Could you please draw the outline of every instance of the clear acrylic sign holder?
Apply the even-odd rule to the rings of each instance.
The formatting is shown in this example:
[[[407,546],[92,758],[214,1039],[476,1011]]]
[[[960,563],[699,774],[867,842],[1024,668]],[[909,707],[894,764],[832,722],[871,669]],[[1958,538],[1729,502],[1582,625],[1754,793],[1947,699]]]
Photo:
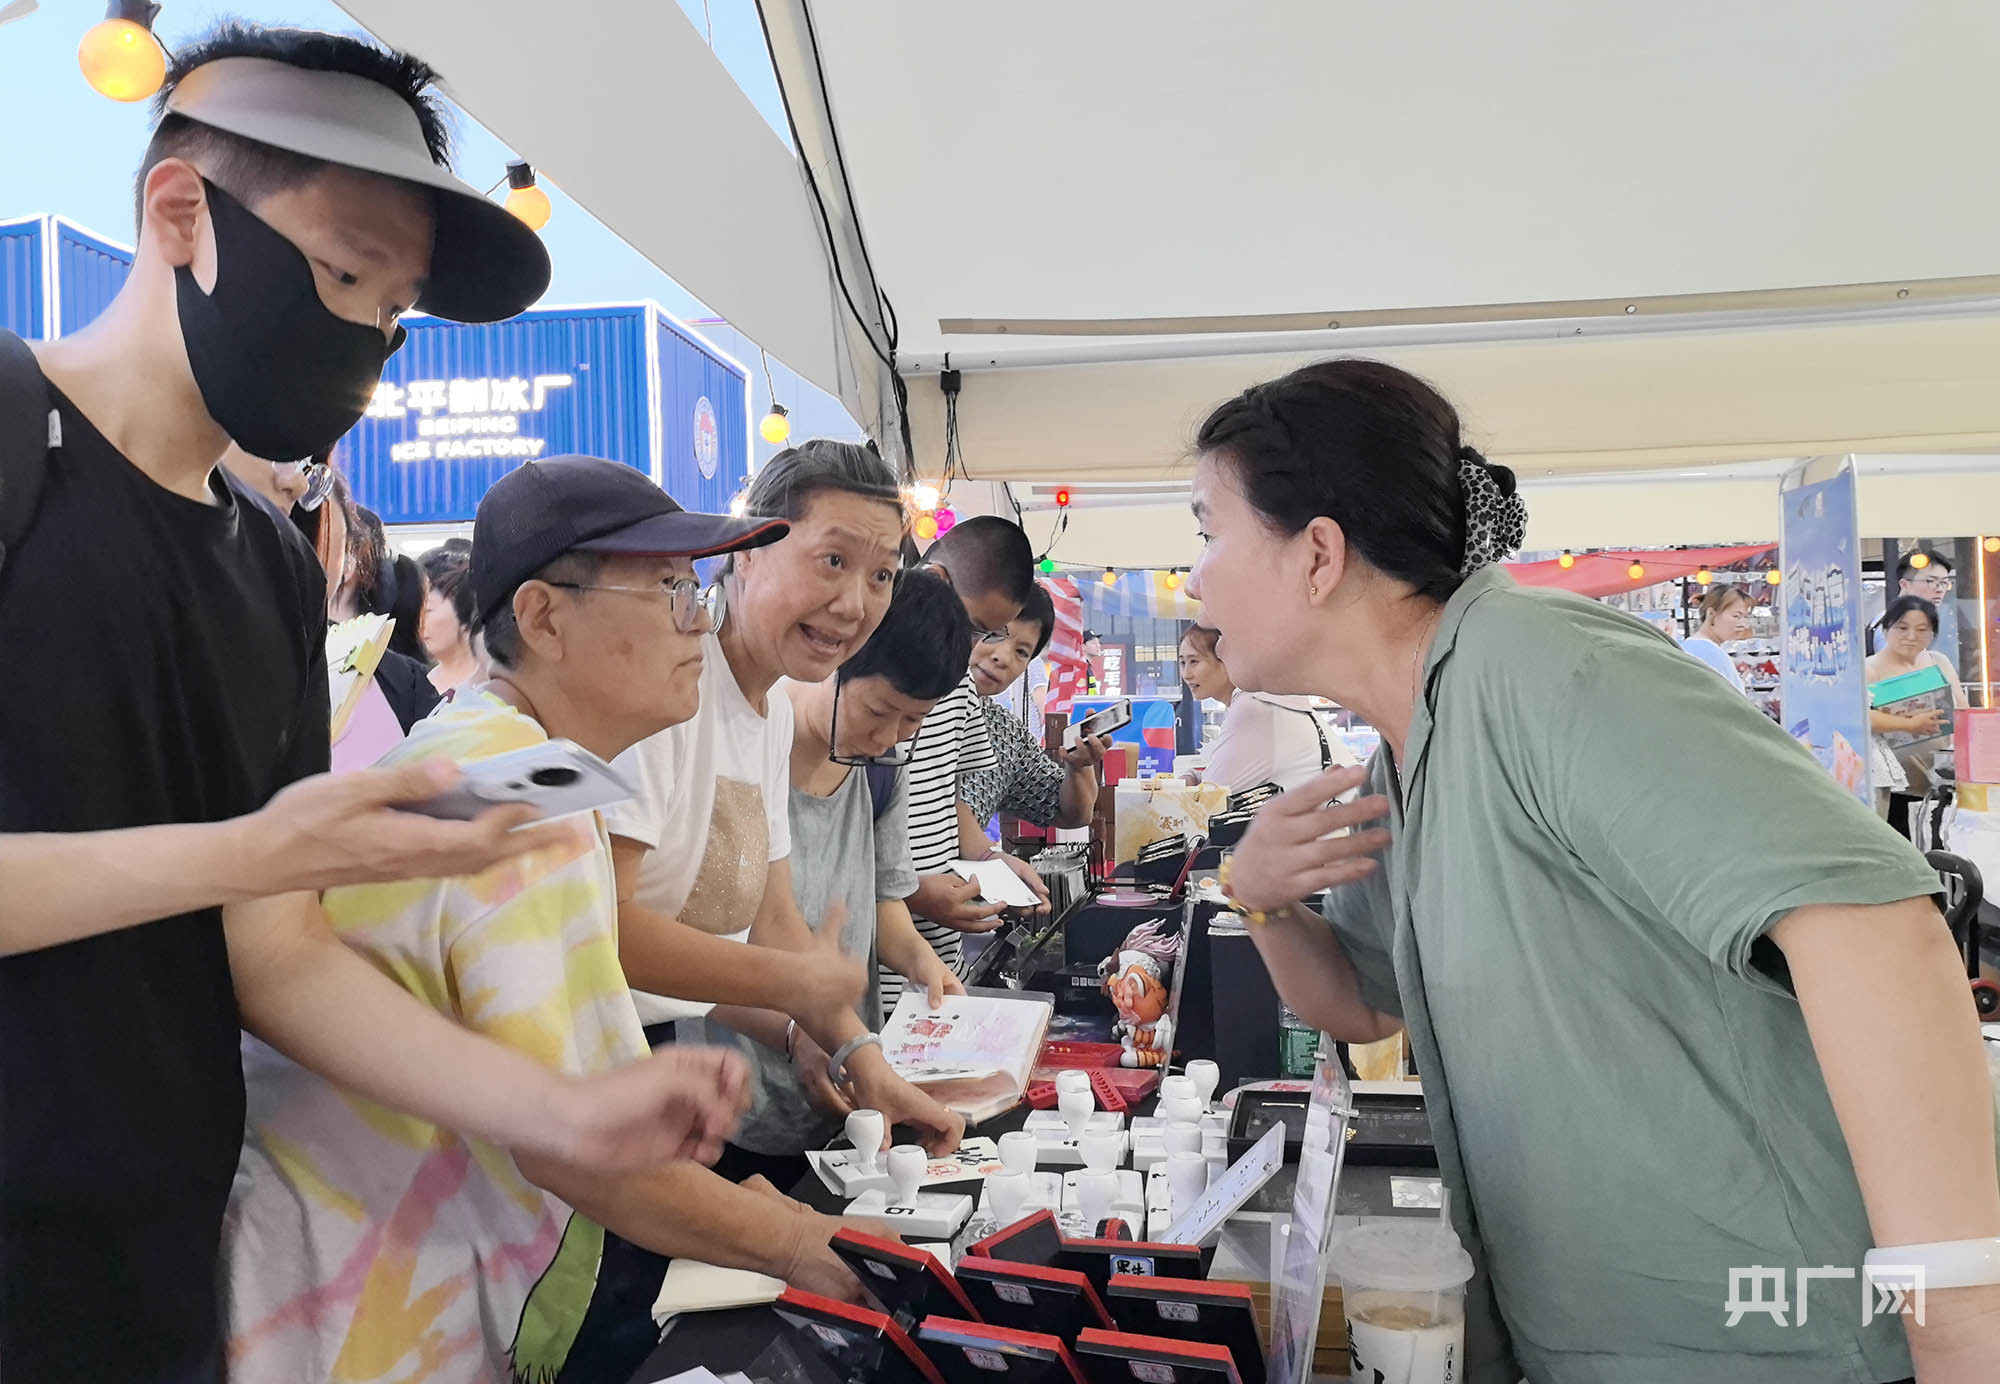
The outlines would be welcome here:
[[[1351,1089],[1332,1040],[1322,1032],[1316,1056],[1315,1071],[1298,1169],[1291,1219],[1280,1269],[1272,1284],[1273,1312],[1268,1377],[1272,1384],[1309,1384],[1328,1273],[1328,1254],[1348,1131],[1354,1112]]]

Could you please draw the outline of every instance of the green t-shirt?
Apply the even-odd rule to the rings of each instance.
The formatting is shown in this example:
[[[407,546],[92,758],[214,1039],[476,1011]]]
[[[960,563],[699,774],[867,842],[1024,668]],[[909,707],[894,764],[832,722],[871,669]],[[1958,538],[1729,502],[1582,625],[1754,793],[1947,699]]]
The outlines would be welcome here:
[[[1814,1284],[1804,1324],[1794,1302],[1783,1329],[1762,1313],[1726,1327],[1733,1268],[1782,1268],[1790,1301],[1799,1268],[1858,1267],[1872,1240],[1849,1156],[1779,951],[1764,935],[1789,911],[1812,903],[1883,904],[1935,893],[1938,879],[1912,847],[1830,779],[1805,751],[1741,697],[1639,620],[1571,594],[1522,588],[1491,567],[1473,576],[1448,603],[1427,660],[1424,698],[1412,721],[1400,796],[1386,749],[1371,769],[1394,804],[1391,855],[1367,886],[1334,891],[1326,910],[1376,1008],[1406,1016],[1461,1230],[1483,1272],[1467,1302],[1471,1384],[1529,1378],[1541,1384],[1872,1384],[1912,1373],[1900,1322],[1884,1318],[1863,1329],[1859,1278]]]

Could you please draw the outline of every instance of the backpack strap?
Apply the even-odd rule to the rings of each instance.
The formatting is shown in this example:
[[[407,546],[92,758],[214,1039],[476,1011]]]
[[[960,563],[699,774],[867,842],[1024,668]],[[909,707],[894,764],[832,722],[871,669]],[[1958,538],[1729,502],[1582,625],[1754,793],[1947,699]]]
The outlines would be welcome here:
[[[895,793],[899,766],[879,764],[867,764],[864,768],[872,809],[872,820],[879,822],[892,803]]]
[[[49,452],[56,442],[49,385],[30,349],[18,335],[0,330],[0,570],[31,527],[49,469]]]

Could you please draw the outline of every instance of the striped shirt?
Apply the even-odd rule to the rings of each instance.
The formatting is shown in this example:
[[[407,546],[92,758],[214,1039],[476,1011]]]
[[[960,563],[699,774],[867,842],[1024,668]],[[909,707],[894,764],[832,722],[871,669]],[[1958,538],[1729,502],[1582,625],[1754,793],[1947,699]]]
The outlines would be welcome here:
[[[906,771],[909,788],[908,816],[912,865],[917,875],[936,874],[960,854],[956,805],[963,776],[997,767],[976,686],[969,675],[929,711],[912,743],[912,758]],[[959,968],[963,936],[955,930],[918,917],[918,930],[952,969]],[[881,979],[885,1012],[892,1010],[905,985],[902,977],[884,968]]]

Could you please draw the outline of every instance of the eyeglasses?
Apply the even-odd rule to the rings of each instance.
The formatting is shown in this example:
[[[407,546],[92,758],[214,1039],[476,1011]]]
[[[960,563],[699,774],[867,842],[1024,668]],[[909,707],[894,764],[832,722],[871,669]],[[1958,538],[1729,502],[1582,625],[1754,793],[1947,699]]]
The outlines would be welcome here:
[[[303,460],[292,464],[297,476],[306,481],[306,490],[296,503],[299,508],[310,511],[318,509],[332,493],[336,474],[331,466],[309,460]]]
[[[677,629],[684,633],[718,633],[723,623],[727,606],[723,586],[718,582],[704,590],[694,578],[667,579],[654,586],[634,586],[550,581],[547,585],[569,590],[618,592],[667,597]]]
[[[829,729],[829,761],[854,768],[878,765],[888,767],[902,767],[912,760],[912,743],[895,744],[888,752],[874,756],[841,755],[838,748],[840,743],[838,718],[844,679],[836,675]]]
[[[1950,574],[1938,573],[1920,573],[1905,579],[1912,585],[1926,586],[1935,591],[1944,592],[1954,588],[1954,578]]]

